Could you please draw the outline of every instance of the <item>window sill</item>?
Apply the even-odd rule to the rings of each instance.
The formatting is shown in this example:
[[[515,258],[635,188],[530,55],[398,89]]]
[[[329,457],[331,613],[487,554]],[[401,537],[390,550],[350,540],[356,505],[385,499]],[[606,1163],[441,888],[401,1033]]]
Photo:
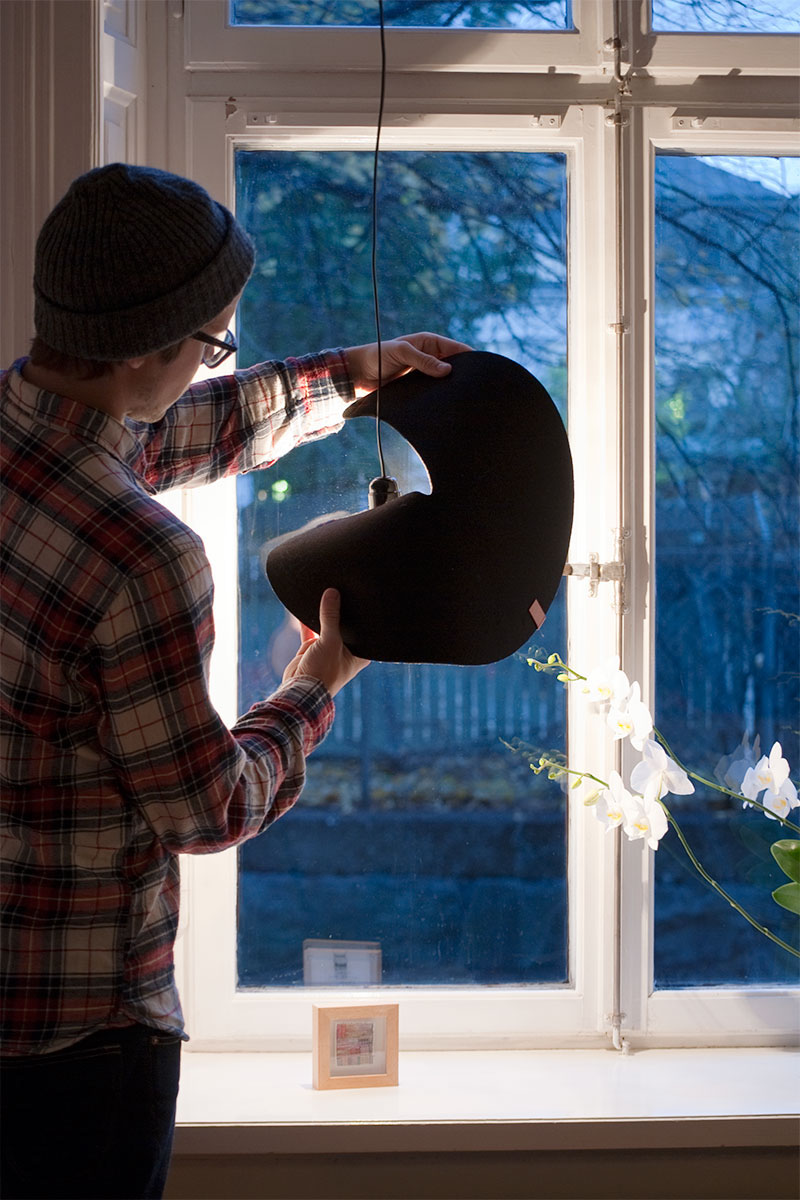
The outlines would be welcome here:
[[[730,1146],[793,1146],[796,1142],[800,1092],[797,1049],[762,1049],[646,1050],[625,1055],[609,1050],[426,1052],[400,1053],[400,1086],[318,1092],[311,1087],[311,1054],[184,1053],[175,1143],[176,1155],[469,1151],[562,1150]]]

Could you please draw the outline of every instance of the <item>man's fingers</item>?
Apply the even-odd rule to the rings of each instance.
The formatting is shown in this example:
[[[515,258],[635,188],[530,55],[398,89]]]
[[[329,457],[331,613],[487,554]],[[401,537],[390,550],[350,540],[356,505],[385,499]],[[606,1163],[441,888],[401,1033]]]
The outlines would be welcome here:
[[[328,588],[323,592],[320,603],[320,638],[328,639],[332,636],[338,638],[340,634],[339,625],[341,601],[340,594],[336,589]]]
[[[451,364],[443,361],[431,355],[417,351],[414,356],[414,361],[407,364],[413,367],[428,375],[435,376],[442,376],[450,372],[452,368]]]
[[[406,335],[381,343],[381,382],[386,383],[414,368],[429,376],[440,377],[447,376],[452,366],[443,360],[473,348],[465,343],[429,332],[420,332]],[[361,395],[374,389],[378,382],[378,343],[372,343],[350,348],[343,352],[356,394]]]
[[[441,359],[472,349],[467,344],[428,333],[410,335],[396,340],[395,345],[397,352],[397,365],[407,369],[415,368],[430,376],[443,376],[449,373],[452,368],[451,364]]]

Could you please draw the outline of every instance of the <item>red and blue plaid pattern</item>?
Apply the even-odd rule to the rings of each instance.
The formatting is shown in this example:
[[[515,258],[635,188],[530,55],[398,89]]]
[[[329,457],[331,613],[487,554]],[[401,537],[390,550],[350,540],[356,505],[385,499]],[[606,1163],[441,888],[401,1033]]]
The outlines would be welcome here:
[[[292,806],[304,785],[304,758],[325,735],[333,719],[333,702],[323,685],[310,679],[293,681],[253,708],[228,731],[210,702],[206,679],[214,637],[211,572],[200,539],[149,494],[176,486],[198,484],[271,462],[294,446],[335,430],[353,393],[341,354],[330,353],[267,364],[193,386],[157,425],[122,424],[96,409],[37,389],[21,379],[22,360],[0,378],[2,410],[2,637],[0,722],[2,731],[2,1053],[25,1054],[57,1050],[100,1028],[139,1021],[182,1033],[183,1023],[173,972],[173,946],[178,914],[178,854],[215,852],[256,835]]]

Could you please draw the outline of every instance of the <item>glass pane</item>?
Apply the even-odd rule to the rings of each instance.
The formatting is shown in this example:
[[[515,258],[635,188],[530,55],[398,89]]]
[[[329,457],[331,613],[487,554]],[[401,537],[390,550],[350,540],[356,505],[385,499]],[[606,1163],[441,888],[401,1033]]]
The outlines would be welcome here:
[[[240,851],[239,980],[244,987],[303,983],[303,941],[329,939],[380,943],[384,983],[415,984],[564,981],[567,977],[565,804],[558,786],[536,775],[500,742],[518,737],[543,748],[565,748],[563,689],[543,689],[525,663],[515,657],[485,668],[373,664],[337,698],[337,720],[326,742],[310,757],[307,788],[293,811]],[[566,171],[560,154],[385,152],[380,166],[379,271],[383,336],[429,328],[513,357],[539,377],[564,411],[566,395]],[[240,305],[241,363],[373,340],[370,252],[371,152],[241,152],[236,157],[237,213],[257,240],[257,267]],[[374,422],[354,421],[336,436],[299,448],[268,470],[240,478],[241,707],[272,691],[297,644],[296,627],[269,589],[262,566],[266,542],[324,512],[365,509],[368,480],[377,474]],[[418,461],[406,444],[386,430],[386,465],[404,490],[424,490]],[[564,609],[560,595],[537,639],[551,648],[565,646]]]
[[[571,27],[569,0],[520,0],[510,3],[499,0],[486,0],[476,3],[445,3],[438,0],[384,0],[384,23],[386,27],[481,28],[526,30],[565,29]],[[379,0],[231,0],[231,25],[300,25],[377,26],[379,22]]]
[[[796,781],[800,765],[798,687],[800,675],[800,587],[798,579],[800,445],[798,440],[797,375],[800,350],[797,284],[800,243],[798,159],[663,157],[657,159],[656,176],[657,713],[656,722],[680,760],[707,779],[720,779],[743,736],[766,753],[780,740]],[[657,986],[797,981],[798,960],[760,935],[694,874],[672,831],[661,844],[657,857],[655,975]],[[797,944],[797,919],[772,900],[771,891],[787,881],[768,852],[771,843],[784,835],[776,822],[709,787],[699,787],[696,795],[669,802],[701,863],[742,905],[787,942]]]
[[[731,33],[752,32],[775,33],[800,33],[800,0],[653,0],[653,28],[657,31]]]

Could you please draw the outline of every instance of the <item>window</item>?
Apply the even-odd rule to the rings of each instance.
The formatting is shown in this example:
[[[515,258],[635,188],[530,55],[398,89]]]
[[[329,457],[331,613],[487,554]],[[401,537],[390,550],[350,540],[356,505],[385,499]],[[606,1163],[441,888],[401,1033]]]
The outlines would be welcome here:
[[[530,0],[526,3],[493,2],[457,4],[423,0],[397,0],[386,5],[384,19],[387,28],[412,27],[544,29],[569,27],[567,0]],[[343,3],[339,0],[319,0],[308,3],[283,3],[278,0],[231,0],[230,13],[231,25],[306,25],[375,26],[378,22],[378,0],[357,0],[353,3]]]
[[[571,563],[625,562],[623,583],[572,578],[538,638],[582,670],[618,652],[680,757],[707,773],[745,734],[781,737],[796,772],[790,677],[797,667],[797,611],[795,481],[798,434],[790,390],[796,351],[796,145],[795,66],[798,40],[779,25],[771,34],[659,31],[665,5],[575,0],[561,22],[551,4],[468,6],[477,20],[454,27],[435,23],[447,7],[424,3],[426,21],[388,29],[389,79],[383,145],[380,252],[384,336],[427,323],[523,360],[565,407],[577,476]],[[603,777],[632,765],[579,695],[517,660],[474,675],[430,668],[371,668],[343,698],[335,734],[312,763],[307,798],[263,839],[235,853],[185,861],[184,993],[195,1045],[307,1046],[311,1003],[332,993],[303,983],[303,940],[380,944],[383,973],[367,985],[371,998],[400,999],[405,1047],[621,1044],[718,1044],[785,1040],[791,1029],[796,960],[763,944],[688,876],[666,838],[655,855],[602,830],[576,792],[528,771],[498,740],[518,737]],[[259,241],[259,271],[240,308],[241,362],[371,338],[366,203],[379,86],[377,33],[360,3],[348,29],[326,24],[320,5],[258,5],[260,17],[286,10],[291,24],[235,24],[224,0],[186,1],[183,20],[166,19],[168,143],[186,151],[163,156],[234,207]],[[184,512],[205,534],[218,585],[217,701],[227,719],[269,685],[279,665],[283,614],[263,633],[271,603],[260,560],[267,541],[323,507],[358,507],[374,463],[371,435],[351,431],[247,479],[186,495]],[[699,794],[674,810],[721,881],[755,845],[753,868],[761,888],[765,826]],[[706,942],[733,938],[741,958],[706,955]],[[738,569],[749,589],[745,617],[730,601]],[[397,470],[414,482],[416,462],[395,444]],[[403,757],[387,755],[387,727],[402,731]],[[238,0],[239,20],[256,21],[255,5]],[[768,898],[764,917],[778,930],[782,917]],[[702,659],[713,645],[720,687]],[[721,4],[706,0],[692,9],[720,16]],[[769,405],[751,401],[769,379]]]
[[[736,32],[800,33],[800,9],[794,0],[759,0],[755,3],[746,3],[742,0],[653,0],[653,27],[660,31],[729,33]]]
[[[564,697],[559,691],[538,689],[536,676],[516,656],[485,668],[375,664],[338,698],[335,729],[310,760],[305,803],[270,836],[241,847],[238,916],[238,973],[240,986],[303,984],[302,944],[308,938],[381,942],[384,984],[563,983],[568,979],[565,809],[559,787],[531,775],[526,761],[506,749],[513,738],[565,751]],[[446,326],[452,335],[521,360],[566,408],[566,168],[563,155],[451,151],[389,151],[380,170],[382,321],[398,330]],[[257,241],[259,266],[240,307],[239,328],[245,343],[245,363],[286,355],[310,336],[313,345],[356,344],[373,339],[370,252],[372,153],[363,151],[281,152],[242,150],[236,154],[237,213]],[[297,623],[265,589],[263,564],[268,540],[327,511],[362,510],[369,480],[378,470],[372,421],[347,426],[338,436],[300,448],[275,469],[240,478],[238,488],[240,555],[240,710],[275,687],[297,643]],[[430,489],[424,470],[400,438],[394,453],[387,438],[387,461],[403,492]],[[563,596],[537,640],[565,638]],[[287,298],[265,326],[276,283]]]
[[[794,158],[660,156],[656,161],[656,712],[658,725],[686,762],[703,763],[712,782],[723,782],[719,750],[736,760],[732,725],[751,742],[758,737],[767,751],[778,740],[791,761],[798,759],[797,680],[800,675],[800,623],[797,612],[800,529],[797,483],[800,473],[795,386],[798,353],[797,282],[800,178]],[[715,914],[708,890],[687,859],[666,841],[658,858],[655,903],[655,986],[797,981],[796,961],[751,928],[728,906]],[[784,881],[768,849],[775,835],[761,813],[745,814],[709,787],[671,805],[699,857],[751,912],[791,944],[797,919],[771,902],[770,891]]]

